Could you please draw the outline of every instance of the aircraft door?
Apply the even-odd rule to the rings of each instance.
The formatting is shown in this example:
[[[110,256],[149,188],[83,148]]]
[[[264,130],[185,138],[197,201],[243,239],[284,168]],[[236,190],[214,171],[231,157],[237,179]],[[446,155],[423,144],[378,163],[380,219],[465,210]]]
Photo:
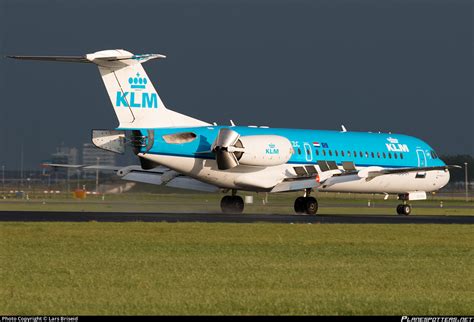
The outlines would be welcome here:
[[[312,152],[312,148],[310,144],[306,143],[304,143],[304,147],[305,153],[306,161],[311,162],[313,159]]]
[[[427,167],[426,156],[423,150],[419,149],[417,150],[416,151],[418,159],[418,166],[421,167]]]

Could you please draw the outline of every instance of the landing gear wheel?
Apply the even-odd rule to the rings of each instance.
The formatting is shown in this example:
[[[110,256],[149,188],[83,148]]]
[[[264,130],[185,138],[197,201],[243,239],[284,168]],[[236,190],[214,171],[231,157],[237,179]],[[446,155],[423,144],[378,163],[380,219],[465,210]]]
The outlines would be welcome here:
[[[221,199],[221,203],[220,204],[222,212],[226,213],[230,212],[231,208],[231,204],[232,198],[231,196],[225,196]]]
[[[318,205],[317,200],[313,197],[306,197],[305,200],[306,198],[305,206],[306,214],[310,215],[314,215],[316,214],[318,209]]]
[[[298,197],[295,201],[294,205],[294,209],[296,213],[301,214],[303,213],[311,215],[317,214],[318,206],[317,200],[313,197]]]
[[[227,213],[236,213],[238,214],[243,212],[244,207],[244,203],[243,199],[239,196],[224,196],[221,200],[221,208],[222,212]]]
[[[411,212],[411,206],[407,204],[401,204],[397,206],[397,212],[399,215],[403,215],[408,216]]]
[[[294,208],[295,212],[299,214],[304,213],[305,213],[305,203],[306,205],[305,198],[303,197],[299,197],[295,200],[294,204]]]

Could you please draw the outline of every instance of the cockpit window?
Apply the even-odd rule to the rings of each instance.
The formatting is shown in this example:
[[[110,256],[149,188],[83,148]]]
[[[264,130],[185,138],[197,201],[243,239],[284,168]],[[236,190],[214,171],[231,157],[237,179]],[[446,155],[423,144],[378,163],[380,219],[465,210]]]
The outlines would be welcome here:
[[[437,159],[438,157],[435,151],[433,150],[431,150],[431,155],[433,159]]]

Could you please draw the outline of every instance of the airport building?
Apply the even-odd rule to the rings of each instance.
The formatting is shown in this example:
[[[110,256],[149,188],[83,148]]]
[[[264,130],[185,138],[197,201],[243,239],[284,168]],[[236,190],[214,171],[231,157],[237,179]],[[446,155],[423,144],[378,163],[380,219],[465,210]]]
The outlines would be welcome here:
[[[115,153],[109,152],[98,148],[91,143],[84,143],[82,149],[82,164],[87,165],[113,166],[117,165],[116,164],[116,157]],[[84,170],[84,177],[86,178],[95,177],[96,170]]]
[[[63,146],[59,146],[61,147],[58,147],[55,153],[51,154],[51,162],[57,164],[78,164],[79,160],[78,159],[78,149],[76,148],[71,148]]]
[[[62,145],[56,148],[56,152],[51,154],[51,163],[56,164],[67,164],[71,165],[75,164],[79,164],[79,154],[77,148],[70,148]],[[75,173],[75,169],[57,169],[58,174],[62,174],[67,176],[71,176]]]

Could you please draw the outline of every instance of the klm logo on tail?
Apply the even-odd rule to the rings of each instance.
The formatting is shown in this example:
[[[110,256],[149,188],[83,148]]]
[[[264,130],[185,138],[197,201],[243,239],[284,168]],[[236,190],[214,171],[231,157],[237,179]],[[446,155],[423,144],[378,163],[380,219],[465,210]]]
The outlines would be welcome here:
[[[135,77],[130,77],[128,81],[130,88],[137,91],[128,92],[116,91],[116,107],[120,107],[143,108],[158,108],[158,98],[156,93],[141,92],[141,90],[145,90],[148,82],[147,78],[143,77],[143,79],[138,72]]]
[[[141,99],[138,98],[140,97],[139,93],[131,92],[132,93],[118,91],[116,98],[116,107],[121,107],[121,106],[125,107],[138,108],[158,108],[158,102],[156,93],[147,93],[145,92],[141,93]]]

